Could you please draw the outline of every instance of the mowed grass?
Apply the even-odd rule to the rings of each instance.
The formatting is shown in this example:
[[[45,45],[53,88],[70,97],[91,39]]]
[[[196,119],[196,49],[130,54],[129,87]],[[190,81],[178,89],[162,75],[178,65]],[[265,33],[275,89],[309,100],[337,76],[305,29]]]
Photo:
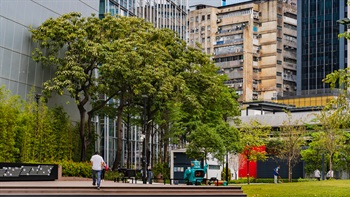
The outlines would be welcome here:
[[[242,185],[242,189],[245,194],[249,197],[350,197],[350,180],[325,180],[323,181],[301,182],[292,183],[270,184],[258,184]]]

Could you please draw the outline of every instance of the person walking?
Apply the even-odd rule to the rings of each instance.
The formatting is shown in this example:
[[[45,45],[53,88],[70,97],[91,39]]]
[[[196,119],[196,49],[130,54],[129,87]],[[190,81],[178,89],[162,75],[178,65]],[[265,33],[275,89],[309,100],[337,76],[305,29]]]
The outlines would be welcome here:
[[[327,180],[333,178],[333,170],[329,170],[326,175]]]
[[[274,176],[274,183],[277,184],[278,182],[279,173],[280,165],[278,165],[274,170],[273,174]]]
[[[314,172],[314,176],[319,182],[320,180],[321,174],[319,170],[317,168]]]
[[[99,152],[95,152],[95,154],[91,157],[90,161],[91,161],[92,168],[92,172],[93,184],[95,186],[97,182],[97,189],[100,190],[101,177],[102,169],[104,168],[105,164],[104,160],[103,159],[99,154]]]

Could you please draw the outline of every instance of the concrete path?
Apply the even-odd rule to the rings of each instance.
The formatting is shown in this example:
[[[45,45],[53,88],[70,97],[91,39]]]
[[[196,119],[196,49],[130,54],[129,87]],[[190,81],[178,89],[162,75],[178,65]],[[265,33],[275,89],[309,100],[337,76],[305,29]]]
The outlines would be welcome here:
[[[181,184],[179,185],[171,185],[169,184],[165,185],[162,183],[144,184],[138,180],[137,184],[116,182],[112,181],[105,181],[101,182],[101,189],[97,190],[96,186],[92,186],[92,180],[86,179],[82,180],[46,181],[0,182],[0,196],[5,197],[43,196],[58,197],[63,196],[67,197],[68,196],[82,197],[86,196],[91,197],[99,196],[118,197],[122,196],[133,197],[147,196],[166,197],[177,197],[181,196],[185,197],[196,196],[212,197],[216,196],[225,197],[229,196],[232,197],[246,197],[240,186],[190,186]]]

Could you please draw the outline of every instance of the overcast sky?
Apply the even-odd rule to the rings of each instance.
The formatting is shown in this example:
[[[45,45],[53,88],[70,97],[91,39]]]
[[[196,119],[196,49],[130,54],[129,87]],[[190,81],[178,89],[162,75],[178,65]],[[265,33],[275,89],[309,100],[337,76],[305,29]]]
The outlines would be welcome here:
[[[203,4],[215,6],[221,6],[221,0],[189,0],[189,6],[199,4]],[[228,5],[229,4],[237,3],[247,1],[249,0],[226,0],[226,4]]]

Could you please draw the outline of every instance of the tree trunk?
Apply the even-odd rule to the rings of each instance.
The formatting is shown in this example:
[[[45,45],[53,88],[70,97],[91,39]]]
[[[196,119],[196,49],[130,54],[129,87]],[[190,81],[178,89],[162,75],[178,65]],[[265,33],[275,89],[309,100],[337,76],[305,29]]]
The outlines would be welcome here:
[[[95,139],[93,138],[92,127],[91,129],[92,123],[93,113],[88,112],[87,115],[88,113],[87,125],[87,129],[88,135],[85,135],[85,148],[86,148],[85,152],[86,152],[91,143],[91,139]]]
[[[127,120],[127,154],[128,152],[127,157],[127,168],[130,169],[131,159],[131,144],[130,137],[131,139],[130,123],[130,113],[128,113]]]
[[[119,168],[123,166],[121,166],[122,150],[123,146],[122,131],[122,123],[123,105],[123,101],[121,98],[120,103],[120,105],[117,110],[118,110],[117,115],[117,129],[116,127],[117,133],[117,148],[115,160],[113,166],[113,170],[117,170]]]
[[[292,182],[292,172],[291,159],[288,159],[288,181],[291,182]]]
[[[251,160],[247,159],[247,181],[249,185],[250,183],[250,161]]]
[[[82,161],[86,161],[86,150],[87,148],[85,134],[85,121],[86,111],[83,106],[79,105],[78,107],[80,115],[80,123],[79,127],[81,143],[81,156],[80,160]]]
[[[161,142],[163,143],[161,143],[163,147],[163,154],[162,163],[171,163],[167,161],[168,155],[167,157],[168,147],[168,140],[166,139],[164,133],[165,135],[165,130],[163,130],[162,133],[161,138]]]
[[[333,168],[332,163],[332,159],[333,153],[331,153],[330,156],[329,162],[330,172],[332,172],[332,166]],[[333,175],[333,173],[330,173],[330,178],[334,178],[332,177]]]

